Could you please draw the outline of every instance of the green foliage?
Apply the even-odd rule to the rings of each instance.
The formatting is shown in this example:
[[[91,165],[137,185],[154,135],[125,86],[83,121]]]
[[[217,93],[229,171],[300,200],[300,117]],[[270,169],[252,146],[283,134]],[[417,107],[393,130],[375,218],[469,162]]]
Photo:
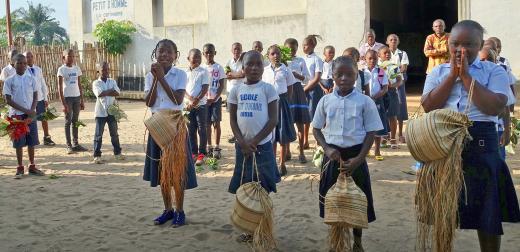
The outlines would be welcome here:
[[[95,99],[96,97],[92,89],[92,80],[86,76],[84,75],[82,75],[80,80],[81,82],[81,86],[83,93],[83,97],[89,99]]]
[[[102,23],[97,24],[94,30],[94,34],[97,39],[106,46],[109,53],[114,54],[123,54],[126,49],[127,45],[131,43],[131,34],[135,33],[137,30],[131,21],[121,21],[109,20]]]
[[[86,125],[83,121],[79,120],[76,122],[75,121],[73,126],[76,128],[85,127]]]
[[[277,46],[280,48],[281,54],[281,62],[287,66],[288,66],[288,62],[292,60],[291,51],[292,50],[288,47],[284,46]]]

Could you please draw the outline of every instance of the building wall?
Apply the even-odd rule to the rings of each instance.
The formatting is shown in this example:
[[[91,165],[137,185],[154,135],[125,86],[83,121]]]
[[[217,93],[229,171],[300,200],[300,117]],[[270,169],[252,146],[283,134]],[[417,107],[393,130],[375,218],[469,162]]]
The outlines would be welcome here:
[[[137,26],[139,31],[133,37],[133,42],[128,48],[124,56],[126,61],[125,72],[130,75],[139,74],[148,69],[151,62],[150,55],[156,44],[161,38],[169,38],[176,42],[180,53],[178,65],[186,67],[187,62],[186,57],[188,51],[192,48],[202,48],[203,44],[210,42],[216,45],[217,52],[216,61],[223,64],[231,57],[230,46],[235,41],[242,42],[244,50],[251,49],[253,40],[262,40],[265,50],[270,45],[275,43],[282,44],[287,37],[294,37],[301,43],[304,37],[309,34],[320,34],[324,40],[319,42],[315,52],[321,55],[322,48],[327,45],[333,45],[338,49],[338,54],[344,49],[351,46],[358,46],[369,23],[367,8],[369,0],[344,1],[324,0],[289,0],[285,1],[271,0],[260,1],[240,0],[129,0],[133,2],[128,5],[134,7],[132,22]],[[90,0],[69,0],[70,32],[71,41],[94,41],[93,35],[83,27],[88,27],[90,11]],[[163,13],[157,13],[161,8],[153,8],[162,4]],[[232,20],[235,15],[241,16],[238,20]],[[300,46],[299,54],[303,53]],[[243,5],[237,7],[237,2]]]
[[[520,16],[517,11],[520,9],[520,1],[516,0],[502,0],[498,1],[478,0],[465,0],[470,9],[469,17],[464,17],[478,21],[487,31],[486,37],[498,37],[502,43],[502,50],[501,55],[509,60],[514,74],[518,77],[520,77],[520,51],[514,47],[520,45],[520,34],[515,26],[520,24]]]

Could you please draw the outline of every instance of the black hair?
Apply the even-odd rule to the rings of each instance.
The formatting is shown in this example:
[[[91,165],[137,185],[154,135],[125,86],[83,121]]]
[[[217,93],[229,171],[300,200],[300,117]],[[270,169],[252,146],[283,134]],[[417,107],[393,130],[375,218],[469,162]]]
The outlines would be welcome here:
[[[501,49],[501,40],[497,37],[489,37],[488,40],[491,40],[495,42],[498,48],[499,46]]]
[[[276,44],[272,44],[274,45],[269,46],[267,50],[267,55],[269,55],[269,51],[276,48],[279,50],[280,50],[280,46]]]
[[[471,29],[477,32],[478,32],[479,40],[482,41],[483,41],[483,36],[486,32],[484,28],[477,22],[472,20],[462,20],[455,24],[452,29],[452,32],[457,29],[463,28],[467,29]]]
[[[233,48],[235,46],[240,46],[242,49],[242,44],[238,42],[234,42],[231,47]]]
[[[101,71],[103,67],[105,64],[108,65],[109,65],[108,61],[101,61],[97,63],[96,64],[96,72],[101,73]]]
[[[311,34],[313,35],[309,35],[303,39],[305,40],[303,41],[307,41],[309,42],[315,47],[317,44],[318,40],[322,41],[322,37],[319,35]]]
[[[67,56],[69,53],[70,53],[75,51],[72,49],[65,49],[63,52],[63,57]]]
[[[378,52],[377,52],[374,50],[369,49],[369,50],[366,51],[365,56],[365,57],[369,54],[373,54],[377,57],[378,56]]]
[[[152,62],[156,57],[156,56],[157,48],[158,50],[160,44],[168,44],[166,45],[171,46],[174,52],[174,53],[178,53],[177,46],[172,40],[166,39],[161,39],[156,45],[153,51],[152,50],[151,58]]]
[[[9,52],[9,58],[11,61],[14,57],[15,56],[19,54],[18,50],[14,49],[10,51]]]
[[[12,57],[12,61],[14,62],[18,62],[16,61],[27,58],[22,54],[18,54],[20,53],[17,54]]]
[[[256,55],[260,57],[261,59],[262,57],[262,56],[259,52],[254,50],[249,50],[251,51],[246,52],[241,55],[240,60],[244,63],[242,64],[244,67],[245,63],[245,59]]]
[[[378,54],[382,51],[386,49],[389,50],[389,47],[387,46],[382,46],[382,48],[381,46],[377,52]]]
[[[343,56],[347,56],[344,54],[350,54],[355,57],[360,58],[360,54],[358,50],[354,47],[350,47],[346,49],[343,52]]]
[[[489,39],[485,40],[483,45],[485,46],[487,45],[492,49],[496,51],[498,48],[498,46],[495,40],[488,38]]]
[[[254,48],[254,45],[258,43],[259,44],[262,46],[263,49],[263,43],[262,42],[257,40],[258,41],[254,41],[252,45],[253,45]]]
[[[486,50],[488,53],[488,57],[485,59],[488,61],[495,63],[497,62],[497,56],[498,54],[496,50],[495,50],[490,46],[485,46],[480,50],[482,51]]]
[[[207,48],[209,50],[213,49],[214,52],[216,50],[215,46],[211,43],[206,43],[205,45],[204,43],[203,50]]]
[[[323,52],[325,53],[326,50],[330,50],[331,49],[335,51],[335,49],[332,45],[328,45],[324,47]]]
[[[337,57],[332,63],[332,72],[334,72],[337,67],[344,64],[348,66],[353,68],[356,72],[358,70],[357,63],[351,58],[353,57],[343,56],[339,56],[341,57]]]
[[[188,54],[188,56],[192,54],[192,53],[196,53],[201,54],[201,51],[199,49],[195,48],[192,49],[191,48]]]
[[[298,41],[296,39],[292,38],[287,38],[284,43],[285,44],[293,45],[298,46]]]

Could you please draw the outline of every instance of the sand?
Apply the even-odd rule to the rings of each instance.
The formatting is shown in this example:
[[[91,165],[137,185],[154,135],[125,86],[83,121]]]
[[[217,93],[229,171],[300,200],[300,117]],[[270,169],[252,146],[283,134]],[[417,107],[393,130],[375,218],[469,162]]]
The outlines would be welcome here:
[[[16,165],[15,152],[7,138],[0,138],[0,251],[251,251],[247,245],[237,243],[235,239],[239,232],[231,224],[229,218],[235,196],[226,192],[234,165],[234,148],[225,140],[231,133],[228,125],[228,115],[224,111],[223,134],[223,158],[220,162],[220,170],[216,172],[205,170],[197,175],[199,187],[187,192],[185,203],[188,225],[177,229],[168,226],[153,226],[153,219],[162,212],[163,206],[159,189],[150,187],[148,183],[142,180],[144,140],[144,126],[142,122],[145,111],[144,103],[123,101],[121,105],[130,118],[119,125],[120,140],[127,161],[114,161],[107,128],[104,136],[103,157],[107,162],[101,165],[91,164],[91,152],[69,155],[65,154],[63,116],[50,123],[51,133],[58,146],[52,147],[38,146],[36,154],[37,164],[47,173],[46,177],[25,176],[22,180],[13,180]],[[384,150],[385,161],[380,162],[368,157],[377,219],[364,232],[363,243],[366,251],[413,251],[415,243],[415,229],[412,199],[415,177],[404,173],[414,162],[404,145],[397,150]],[[280,251],[326,251],[327,227],[318,216],[318,170],[309,163],[305,166],[293,161],[288,163],[289,174],[278,186],[278,193],[271,195],[275,208],[276,236]],[[79,118],[88,125],[80,130],[80,143],[91,150],[95,126],[93,108],[93,103],[89,103]],[[475,230],[457,232],[454,251],[478,251],[479,247]],[[506,224],[504,228],[505,234],[502,238],[502,251],[517,251],[520,243],[520,225]],[[520,154],[508,157],[518,196],[520,189]],[[292,144],[292,152],[295,157],[297,144]],[[307,150],[306,155],[310,159],[312,152]],[[55,175],[59,178],[52,179],[48,176]]]

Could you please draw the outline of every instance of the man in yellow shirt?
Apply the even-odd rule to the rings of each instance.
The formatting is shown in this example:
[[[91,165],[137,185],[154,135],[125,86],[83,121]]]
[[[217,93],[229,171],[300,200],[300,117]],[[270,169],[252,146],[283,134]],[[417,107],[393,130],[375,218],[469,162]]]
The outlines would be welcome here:
[[[426,73],[429,74],[434,67],[441,64],[449,62],[449,58],[448,43],[449,33],[445,33],[445,23],[443,19],[438,19],[433,22],[433,27],[434,34],[429,35],[426,39],[424,47],[424,52],[425,56],[429,58]]]

